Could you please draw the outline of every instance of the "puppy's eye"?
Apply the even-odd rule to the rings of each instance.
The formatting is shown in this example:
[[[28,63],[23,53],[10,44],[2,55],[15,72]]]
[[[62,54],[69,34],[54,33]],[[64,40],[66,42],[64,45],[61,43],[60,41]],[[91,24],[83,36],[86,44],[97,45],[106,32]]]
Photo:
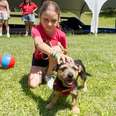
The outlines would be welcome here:
[[[76,71],[79,69],[75,66],[73,66],[72,69],[74,69]]]
[[[61,67],[60,70],[64,71],[64,70],[68,68],[66,67]]]

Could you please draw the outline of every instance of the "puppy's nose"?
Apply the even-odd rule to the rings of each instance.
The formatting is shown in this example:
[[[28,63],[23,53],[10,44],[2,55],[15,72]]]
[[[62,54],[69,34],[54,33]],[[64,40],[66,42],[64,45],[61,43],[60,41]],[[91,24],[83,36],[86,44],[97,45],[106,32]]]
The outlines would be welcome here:
[[[72,73],[68,73],[68,77],[71,78],[73,78],[73,74]]]

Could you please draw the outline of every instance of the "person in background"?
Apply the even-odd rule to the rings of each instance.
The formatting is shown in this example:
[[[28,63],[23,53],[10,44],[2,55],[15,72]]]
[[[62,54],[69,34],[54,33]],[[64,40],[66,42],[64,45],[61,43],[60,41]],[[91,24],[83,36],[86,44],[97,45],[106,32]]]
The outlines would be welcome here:
[[[38,8],[38,6],[33,2],[31,1],[33,0],[23,0],[23,3],[22,3],[18,6],[21,10],[22,18],[25,24],[25,30],[26,28],[25,36],[28,36],[35,21],[35,12]]]
[[[65,60],[69,61],[70,59],[65,54],[60,51],[60,47],[62,46],[66,51],[67,47],[67,41],[65,33],[58,28],[60,19],[60,9],[56,2],[51,1],[47,1],[43,3],[40,9],[40,21],[38,25],[33,26],[32,31],[32,35],[34,42],[34,46],[35,50],[33,54],[31,70],[30,71],[28,79],[28,85],[33,88],[36,87],[42,83],[42,80],[46,80],[45,77],[48,71],[49,64],[50,62],[49,58],[54,59],[58,65],[61,62],[65,62]]]
[[[8,0],[0,0],[0,36],[2,36],[3,32],[3,25],[5,25],[8,39],[10,37],[9,28],[8,19],[9,21],[10,16],[10,12],[9,5],[7,1]]]

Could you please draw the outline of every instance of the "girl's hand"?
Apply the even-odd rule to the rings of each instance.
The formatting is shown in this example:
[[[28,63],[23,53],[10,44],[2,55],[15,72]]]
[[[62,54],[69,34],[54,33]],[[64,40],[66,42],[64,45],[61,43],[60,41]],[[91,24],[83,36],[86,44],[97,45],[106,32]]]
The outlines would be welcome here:
[[[70,63],[74,63],[74,60],[70,57],[66,55],[65,54],[66,59],[65,57],[66,62]]]
[[[70,57],[66,55],[63,54],[63,53],[56,51],[54,51],[52,55],[57,61],[58,64],[62,63],[66,63],[66,62],[70,63],[74,63],[74,60]]]
[[[56,59],[58,64],[63,63],[61,62],[65,63],[65,55],[60,52],[56,51],[53,51],[52,56]]]

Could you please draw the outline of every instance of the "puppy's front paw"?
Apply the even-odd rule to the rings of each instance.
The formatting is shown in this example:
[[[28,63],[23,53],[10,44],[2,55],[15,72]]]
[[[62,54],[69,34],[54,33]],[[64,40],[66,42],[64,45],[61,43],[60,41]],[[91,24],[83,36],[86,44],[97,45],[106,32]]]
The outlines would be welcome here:
[[[72,112],[78,114],[80,113],[80,110],[77,106],[73,106],[72,108]]]
[[[50,103],[46,105],[46,109],[51,110],[53,107],[54,106]]]

